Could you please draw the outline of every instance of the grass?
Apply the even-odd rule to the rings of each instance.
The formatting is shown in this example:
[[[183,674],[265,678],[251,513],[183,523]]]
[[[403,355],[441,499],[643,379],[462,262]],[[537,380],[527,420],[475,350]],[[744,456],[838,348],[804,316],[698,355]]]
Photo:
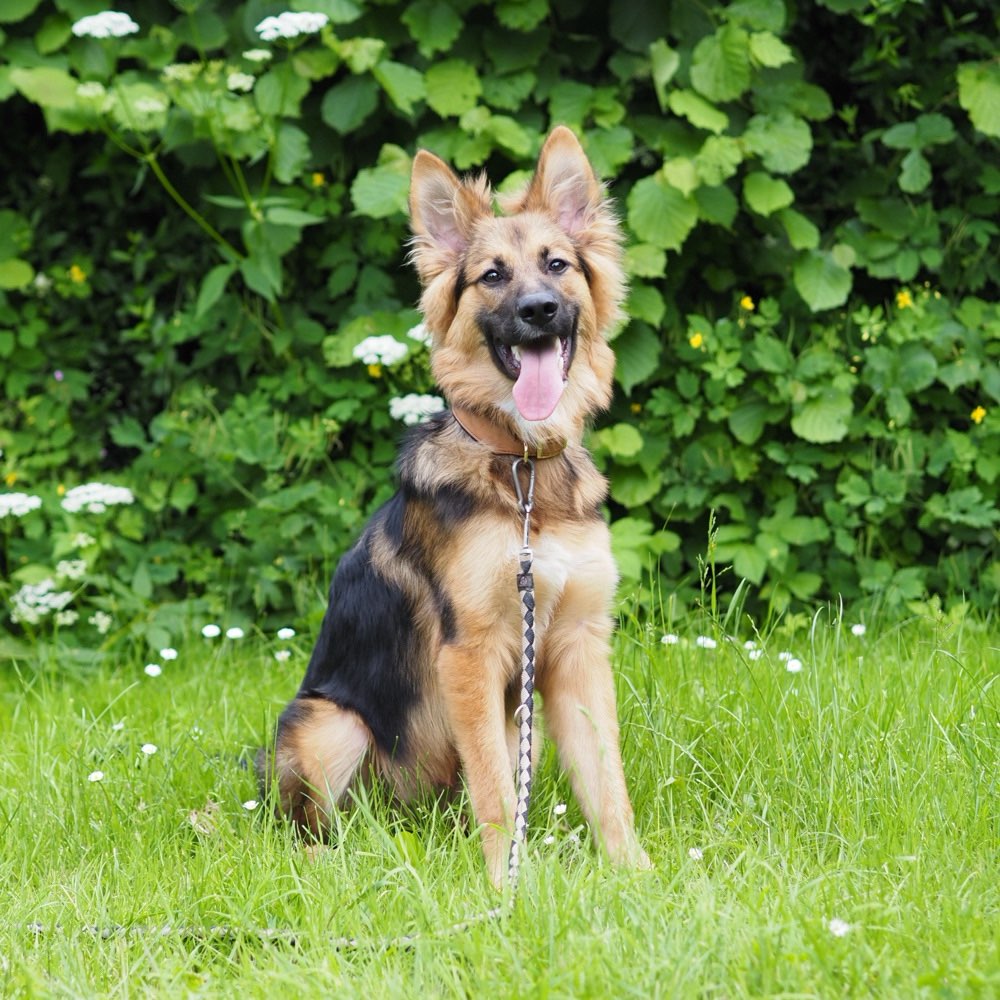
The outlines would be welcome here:
[[[1000,636],[984,623],[911,620],[855,634],[823,613],[768,635],[757,660],[704,625],[679,630],[685,642],[664,646],[660,631],[627,623],[616,644],[625,757],[640,834],[656,866],[652,872],[616,871],[599,862],[550,751],[535,778],[529,848],[518,897],[509,916],[454,928],[499,903],[485,878],[476,836],[457,808],[429,804],[398,814],[375,794],[342,820],[336,849],[309,853],[260,805],[245,759],[264,738],[304,669],[305,643],[280,663],[275,639],[206,640],[196,633],[152,679],[140,654],[113,667],[67,672],[53,653],[0,668],[0,910],[0,995],[7,997],[266,997],[292,995],[463,997],[994,997],[1000,993],[1000,820],[997,807]],[[195,932],[216,925],[240,929],[230,938]],[[777,655],[785,649],[803,663],[794,674]],[[719,640],[714,650],[693,642],[699,630]],[[94,928],[131,928],[103,939]],[[286,936],[267,939],[260,928],[279,929]]]

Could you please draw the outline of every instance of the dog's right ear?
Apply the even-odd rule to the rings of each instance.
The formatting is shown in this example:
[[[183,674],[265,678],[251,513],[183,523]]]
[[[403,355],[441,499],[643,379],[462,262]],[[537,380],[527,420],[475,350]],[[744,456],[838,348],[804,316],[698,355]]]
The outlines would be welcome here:
[[[462,182],[441,159],[425,150],[419,150],[413,161],[409,201],[411,225],[413,233],[413,259],[425,284],[443,271],[458,264],[468,245],[475,221],[483,215],[492,214],[490,190],[484,177]]]

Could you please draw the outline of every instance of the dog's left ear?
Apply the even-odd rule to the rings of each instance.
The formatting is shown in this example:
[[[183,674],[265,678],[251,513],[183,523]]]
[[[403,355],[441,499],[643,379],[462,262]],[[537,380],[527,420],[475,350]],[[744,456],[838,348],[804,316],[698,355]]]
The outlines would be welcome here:
[[[567,127],[559,126],[551,132],[542,148],[535,173],[519,209],[547,211],[555,216],[561,228],[571,236],[576,237],[593,224],[596,215],[602,210],[604,203],[604,192],[575,134]]]

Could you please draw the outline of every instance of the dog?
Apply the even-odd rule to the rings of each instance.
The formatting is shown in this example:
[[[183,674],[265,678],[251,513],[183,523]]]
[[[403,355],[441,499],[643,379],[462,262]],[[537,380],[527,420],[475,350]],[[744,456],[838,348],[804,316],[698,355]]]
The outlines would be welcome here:
[[[496,214],[486,178],[461,179],[437,156],[421,149],[413,161],[410,200],[412,258],[422,284],[421,307],[431,339],[431,367],[450,408],[411,432],[398,457],[399,491],[376,512],[358,542],[342,557],[333,577],[328,608],[300,689],[278,720],[273,752],[257,759],[263,791],[274,782],[279,811],[317,838],[327,833],[333,810],[349,806],[353,789],[379,778],[404,802],[424,792],[467,787],[491,881],[501,886],[513,825],[518,734],[514,719],[520,678],[522,621],[516,578],[524,524],[511,473],[514,459],[531,457],[537,473],[529,541],[534,553],[536,689],[541,695],[544,719],[583,812],[611,861],[645,868],[650,863],[637,838],[620,753],[616,701],[609,656],[616,571],[602,509],[607,486],[581,442],[587,420],[610,404],[614,358],[606,337],[619,318],[625,287],[618,220],[573,131],[559,126],[546,138],[532,180]]]

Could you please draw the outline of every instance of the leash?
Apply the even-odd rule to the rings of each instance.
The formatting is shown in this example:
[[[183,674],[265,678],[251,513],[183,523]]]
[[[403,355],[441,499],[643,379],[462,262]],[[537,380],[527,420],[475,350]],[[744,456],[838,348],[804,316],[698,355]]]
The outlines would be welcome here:
[[[533,553],[530,544],[530,518],[534,503],[535,467],[525,448],[525,455],[512,463],[512,473],[518,506],[524,518],[522,544],[519,555],[519,571],[517,575],[517,588],[520,594],[523,630],[520,703],[514,715],[519,724],[519,738],[517,772],[517,798],[508,865],[508,880],[513,894],[517,889],[522,849],[526,839],[532,776],[532,745],[534,673],[534,613],[535,605],[532,567]],[[527,471],[527,487],[523,490],[520,473],[522,468]]]

